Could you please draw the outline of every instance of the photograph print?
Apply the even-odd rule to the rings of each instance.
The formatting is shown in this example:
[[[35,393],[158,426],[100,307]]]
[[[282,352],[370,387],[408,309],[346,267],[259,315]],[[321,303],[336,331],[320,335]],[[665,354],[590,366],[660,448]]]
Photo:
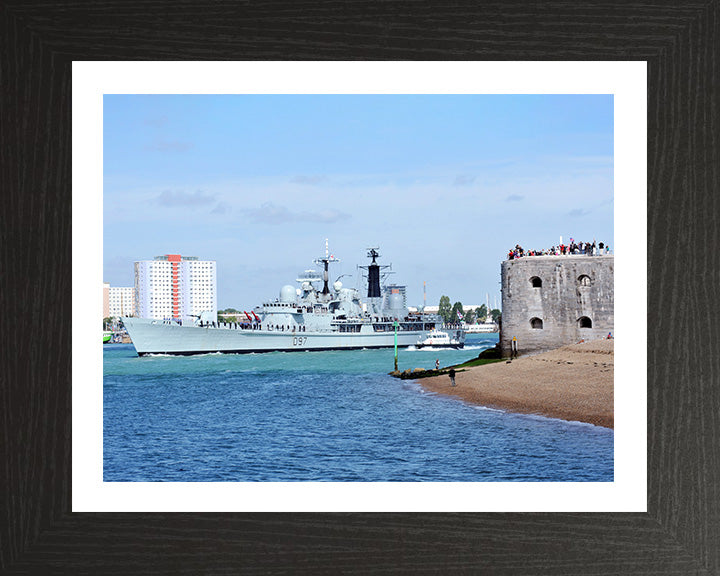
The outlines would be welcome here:
[[[103,328],[102,435],[103,482],[614,482],[614,103],[612,94],[217,94],[104,94],[103,99]]]

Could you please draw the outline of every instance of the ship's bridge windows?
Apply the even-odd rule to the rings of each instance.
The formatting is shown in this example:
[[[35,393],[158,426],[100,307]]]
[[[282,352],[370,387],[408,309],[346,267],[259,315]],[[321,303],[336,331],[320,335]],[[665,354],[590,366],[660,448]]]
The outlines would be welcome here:
[[[539,318],[535,317],[533,317],[530,321],[531,328],[534,329],[543,329],[543,320]]]
[[[592,321],[589,317],[585,316],[583,316],[578,319],[578,323],[580,328],[592,328]]]
[[[535,276],[534,276],[530,278],[530,282],[533,288],[538,288],[542,287],[542,281],[539,277]]]

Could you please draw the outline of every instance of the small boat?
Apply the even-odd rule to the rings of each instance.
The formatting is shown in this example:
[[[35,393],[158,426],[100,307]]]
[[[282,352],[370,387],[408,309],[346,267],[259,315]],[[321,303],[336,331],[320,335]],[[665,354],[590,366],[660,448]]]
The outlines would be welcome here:
[[[103,331],[103,343],[109,343],[113,336],[113,332],[111,331]]]
[[[484,322],[479,322],[476,324],[466,325],[465,328],[466,332],[475,334],[478,333],[495,333],[499,332],[499,325],[491,319],[490,315],[488,314]],[[489,294],[486,294],[487,301],[486,306],[486,311],[490,311],[489,300]]]
[[[499,331],[499,327],[497,323],[491,321],[475,324],[471,324],[464,327],[467,333],[475,334],[478,333],[495,333]]]
[[[451,337],[451,335],[447,332],[436,329],[432,329],[425,337],[420,337],[415,346],[418,349],[426,347],[439,348],[452,348],[459,349],[464,347],[464,332],[461,330],[456,331],[455,335]]]

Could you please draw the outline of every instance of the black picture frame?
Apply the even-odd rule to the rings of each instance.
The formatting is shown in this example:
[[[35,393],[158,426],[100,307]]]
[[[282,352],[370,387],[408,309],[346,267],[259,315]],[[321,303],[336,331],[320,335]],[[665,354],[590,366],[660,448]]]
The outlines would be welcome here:
[[[719,0],[568,2],[359,2],[156,2],[142,1],[87,3],[6,0],[0,8],[0,189],[4,192],[0,221],[2,265],[0,279],[0,571],[4,574],[160,574],[429,573],[532,574],[720,574],[720,357],[718,339],[718,193],[720,189]],[[648,304],[648,513],[237,514],[71,513],[71,383],[73,358],[71,354],[72,264],[71,65],[73,60],[171,60],[645,60],[648,65],[648,242],[637,247],[637,266],[647,266]]]

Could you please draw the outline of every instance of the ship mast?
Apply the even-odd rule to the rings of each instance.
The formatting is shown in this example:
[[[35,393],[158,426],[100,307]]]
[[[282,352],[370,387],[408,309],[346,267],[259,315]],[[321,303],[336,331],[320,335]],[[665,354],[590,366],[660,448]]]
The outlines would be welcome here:
[[[323,273],[324,286],[323,287],[322,294],[325,295],[329,294],[329,272],[328,274],[329,263],[341,262],[340,260],[334,257],[334,255],[329,254],[328,240],[326,237],[325,242],[325,257],[315,259],[314,263],[319,265],[322,264],[324,268]]]
[[[367,292],[369,312],[372,314],[380,314],[382,306],[382,294],[381,281],[384,280],[386,274],[393,272],[383,272],[381,277],[381,269],[385,269],[390,268],[390,265],[380,265],[375,261],[380,255],[378,251],[379,247],[371,247],[367,249],[367,256],[372,259],[371,263],[367,266],[358,266],[358,268],[367,270],[368,291]]]
[[[380,266],[376,263],[376,259],[379,255],[376,248],[368,248],[368,257],[372,257],[372,261],[368,268],[368,298],[377,298],[381,297],[380,278]]]

